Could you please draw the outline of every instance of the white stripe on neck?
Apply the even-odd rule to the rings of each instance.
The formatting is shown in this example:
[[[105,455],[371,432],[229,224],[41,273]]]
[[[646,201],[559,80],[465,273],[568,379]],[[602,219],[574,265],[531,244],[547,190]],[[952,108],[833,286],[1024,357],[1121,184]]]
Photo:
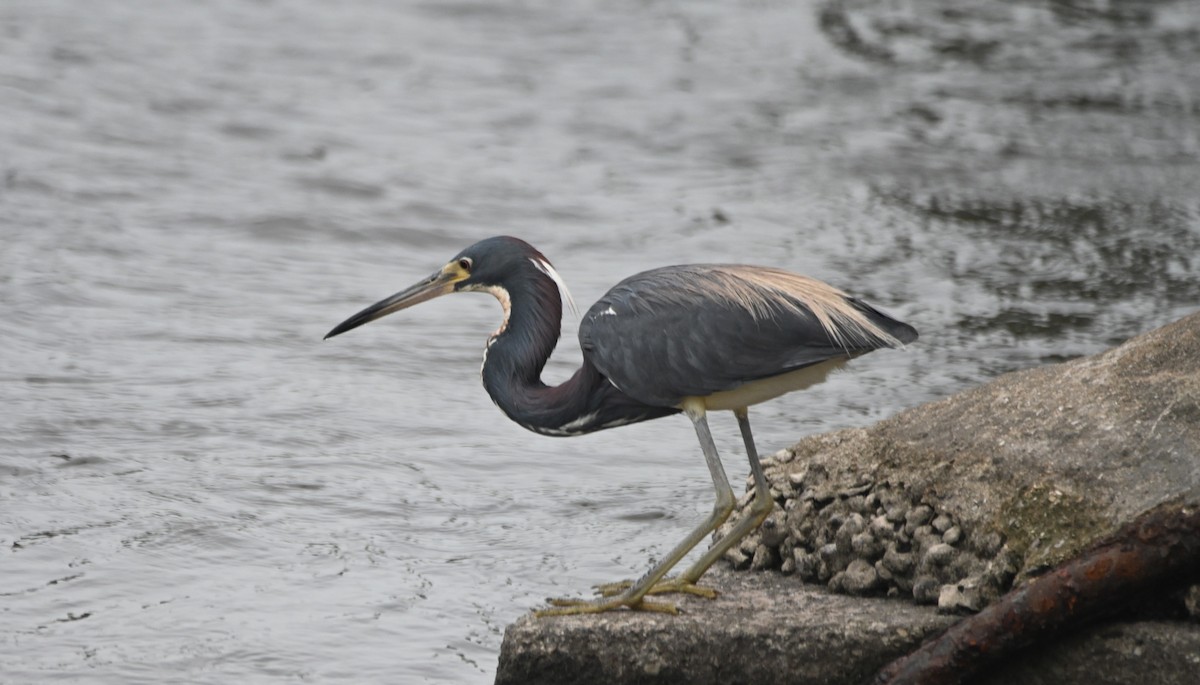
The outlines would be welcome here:
[[[530,260],[539,270],[551,278],[557,285],[561,294],[566,301],[572,313],[577,317],[578,313],[575,303],[564,281],[558,273],[549,262],[542,259],[530,257]]]

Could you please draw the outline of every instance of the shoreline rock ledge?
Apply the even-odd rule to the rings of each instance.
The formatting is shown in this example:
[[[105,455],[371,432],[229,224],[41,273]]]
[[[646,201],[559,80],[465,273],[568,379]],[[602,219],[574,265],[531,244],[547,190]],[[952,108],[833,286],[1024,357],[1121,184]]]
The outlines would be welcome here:
[[[1117,532],[1124,525],[1160,506],[1200,507],[1200,312],[1092,357],[1009,374],[946,399],[916,407],[869,427],[811,436],[763,461],[778,507],[760,530],[727,555],[728,565],[762,572],[745,573],[715,568],[705,580],[723,592],[715,601],[680,596],[681,617],[629,612],[535,620],[526,615],[505,631],[496,683],[858,683],[960,619],[953,612],[974,612]],[[1023,653],[979,681],[983,683],[1200,683],[1200,623],[1194,620],[1110,621]]]

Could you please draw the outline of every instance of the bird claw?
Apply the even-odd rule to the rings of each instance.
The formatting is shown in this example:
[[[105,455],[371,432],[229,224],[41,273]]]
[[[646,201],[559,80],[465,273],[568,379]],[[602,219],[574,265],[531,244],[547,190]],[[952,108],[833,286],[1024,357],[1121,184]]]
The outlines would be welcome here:
[[[606,612],[626,608],[633,611],[644,611],[673,614],[677,614],[681,612],[674,604],[648,601],[640,598],[636,600],[621,596],[617,596],[606,599],[590,600],[553,598],[548,600],[552,608],[538,610],[534,612],[535,617],[540,618],[548,616],[575,615]]]
[[[649,589],[645,594],[650,595],[673,593],[683,593],[714,600],[719,594],[717,590],[707,587],[676,577],[662,580]],[[616,596],[632,587],[633,582],[627,580],[593,586],[598,594],[605,597]]]
[[[669,579],[656,584],[647,594],[675,593],[680,593],[689,594],[709,599],[714,599],[720,594],[716,589],[700,585],[680,579]]]
[[[593,589],[597,595],[608,597],[617,595],[627,590],[632,587],[634,581],[628,580],[593,585]]]

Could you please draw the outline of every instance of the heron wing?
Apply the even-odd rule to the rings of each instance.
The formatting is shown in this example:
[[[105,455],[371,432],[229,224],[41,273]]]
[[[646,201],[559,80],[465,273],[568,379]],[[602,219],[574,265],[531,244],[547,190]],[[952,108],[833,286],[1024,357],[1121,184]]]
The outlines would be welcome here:
[[[738,265],[684,265],[661,268],[637,274],[617,284],[586,312],[578,335],[586,357],[620,390],[644,403],[660,406],[677,406],[685,396],[704,396],[733,389],[748,382],[788,372],[828,360],[857,356],[881,347],[896,346],[917,339],[915,330],[826,284],[785,271]]]

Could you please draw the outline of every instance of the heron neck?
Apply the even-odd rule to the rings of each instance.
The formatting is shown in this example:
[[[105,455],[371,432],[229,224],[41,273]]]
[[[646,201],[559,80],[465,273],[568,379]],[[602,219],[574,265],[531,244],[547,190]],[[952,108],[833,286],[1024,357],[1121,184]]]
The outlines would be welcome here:
[[[604,381],[594,369],[586,364],[567,381],[556,387],[547,386],[541,379],[542,372],[557,343],[560,334],[562,305],[556,286],[548,277],[543,283],[536,280],[509,286],[497,298],[508,304],[505,323],[488,341],[481,373],[484,386],[495,403],[511,418],[525,427],[540,432],[552,432],[572,423],[587,414],[589,396],[594,386]]]
[[[541,374],[558,341],[561,326],[562,304],[557,285],[548,277],[538,273],[508,284],[494,293],[506,308],[506,321],[488,342],[481,374],[485,388],[498,407],[511,419],[531,431],[550,436],[572,436],[678,413],[678,408],[646,405],[624,394],[585,358],[581,366],[570,379],[557,386],[547,386],[541,379]]]

